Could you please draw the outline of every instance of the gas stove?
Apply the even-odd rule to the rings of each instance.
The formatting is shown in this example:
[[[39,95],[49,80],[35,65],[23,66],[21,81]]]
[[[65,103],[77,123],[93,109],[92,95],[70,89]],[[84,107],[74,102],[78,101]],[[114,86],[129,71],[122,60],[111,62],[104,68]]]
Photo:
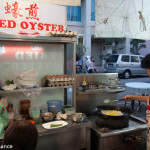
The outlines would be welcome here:
[[[91,137],[92,141],[91,142],[92,146],[92,150],[128,150],[132,149],[137,150],[145,150],[146,148],[146,132],[147,128],[146,121],[131,115],[129,119],[129,126],[121,129],[110,129],[106,127],[96,125],[97,116],[95,115],[91,116],[90,116],[87,118],[93,122],[93,126],[91,132]]]

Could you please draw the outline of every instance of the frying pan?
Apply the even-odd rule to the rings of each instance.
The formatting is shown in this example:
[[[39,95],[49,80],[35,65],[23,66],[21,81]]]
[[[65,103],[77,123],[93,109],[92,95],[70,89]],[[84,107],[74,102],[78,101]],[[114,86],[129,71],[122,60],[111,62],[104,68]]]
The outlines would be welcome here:
[[[94,111],[95,114],[99,117],[101,117],[106,119],[109,118],[107,119],[112,119],[116,120],[119,119],[123,119],[127,118],[131,115],[132,111],[129,109],[121,106],[107,105],[102,105],[94,107],[93,111]],[[113,116],[107,115],[102,113],[102,110],[113,110],[120,111],[124,114],[120,116]]]

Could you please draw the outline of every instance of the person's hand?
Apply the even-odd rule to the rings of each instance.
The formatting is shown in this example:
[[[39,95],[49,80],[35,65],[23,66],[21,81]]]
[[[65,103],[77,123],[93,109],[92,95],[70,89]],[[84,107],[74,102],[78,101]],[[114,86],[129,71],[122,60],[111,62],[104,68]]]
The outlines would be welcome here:
[[[127,95],[122,98],[123,99],[127,101],[130,101],[135,100],[134,95]]]

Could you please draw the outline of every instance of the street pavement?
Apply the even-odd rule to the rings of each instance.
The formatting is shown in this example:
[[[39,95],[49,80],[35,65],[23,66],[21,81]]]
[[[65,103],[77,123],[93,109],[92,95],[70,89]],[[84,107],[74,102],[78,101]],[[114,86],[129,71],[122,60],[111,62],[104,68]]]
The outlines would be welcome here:
[[[142,102],[141,105],[141,112],[140,110],[139,103],[140,102],[136,101],[135,101],[134,105],[135,103],[134,109],[132,114],[136,116],[145,120],[146,114],[146,103]],[[125,85],[125,83],[132,82],[141,82],[150,83],[150,78],[148,77],[143,77],[137,76],[139,77],[133,77],[129,79],[120,79],[120,83],[121,85]],[[129,95],[145,94],[145,91],[140,91],[138,90],[136,91],[133,89],[125,87],[126,89],[126,91],[124,92],[122,92],[117,95],[117,99],[120,99],[126,95],[127,95],[131,94]],[[117,105],[122,106],[124,107],[125,105],[125,101],[119,101],[117,104]],[[131,102],[127,102],[126,105],[126,107],[131,109]],[[146,91],[149,96],[150,93],[150,89],[148,92]]]

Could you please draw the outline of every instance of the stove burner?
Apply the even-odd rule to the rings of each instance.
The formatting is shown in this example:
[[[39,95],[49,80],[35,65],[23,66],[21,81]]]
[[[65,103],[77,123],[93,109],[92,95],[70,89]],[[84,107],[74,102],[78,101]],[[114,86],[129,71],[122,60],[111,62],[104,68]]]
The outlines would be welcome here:
[[[99,131],[102,132],[107,132],[111,129],[110,128],[102,127],[104,128],[99,128]]]

